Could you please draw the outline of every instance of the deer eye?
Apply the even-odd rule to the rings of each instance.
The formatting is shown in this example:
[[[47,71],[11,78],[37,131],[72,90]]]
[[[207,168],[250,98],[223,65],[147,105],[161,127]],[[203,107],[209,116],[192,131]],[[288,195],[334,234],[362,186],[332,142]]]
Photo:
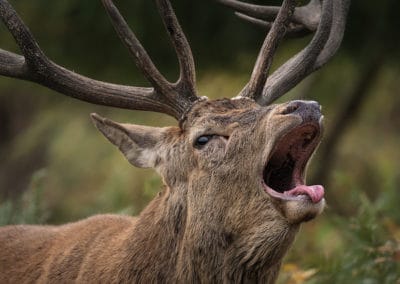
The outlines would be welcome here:
[[[197,147],[201,147],[205,145],[211,140],[214,135],[202,135],[197,138],[194,146]]]

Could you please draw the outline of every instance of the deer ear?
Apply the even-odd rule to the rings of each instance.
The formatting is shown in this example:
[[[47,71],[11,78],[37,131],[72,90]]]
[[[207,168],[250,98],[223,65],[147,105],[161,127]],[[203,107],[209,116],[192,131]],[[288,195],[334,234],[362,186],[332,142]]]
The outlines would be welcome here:
[[[132,164],[137,167],[146,168],[155,167],[159,158],[157,147],[158,143],[162,138],[163,128],[150,127],[130,124],[125,124],[117,123],[106,118],[104,118],[92,112],[91,117],[93,122],[97,129],[101,131],[108,140],[118,147],[128,160]]]

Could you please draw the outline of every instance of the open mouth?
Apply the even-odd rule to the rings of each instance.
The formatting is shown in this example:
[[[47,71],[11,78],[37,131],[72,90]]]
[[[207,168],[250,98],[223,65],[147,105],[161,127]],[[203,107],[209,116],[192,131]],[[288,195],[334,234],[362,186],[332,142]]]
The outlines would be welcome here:
[[[315,150],[319,142],[321,129],[320,125],[316,123],[306,123],[295,128],[280,138],[269,158],[269,160],[264,169],[263,176],[264,186],[267,193],[273,197],[280,199],[289,200],[307,199],[314,203],[320,202],[324,196],[324,188],[320,185],[315,185],[307,186],[305,183],[305,170],[308,162],[312,154]]]

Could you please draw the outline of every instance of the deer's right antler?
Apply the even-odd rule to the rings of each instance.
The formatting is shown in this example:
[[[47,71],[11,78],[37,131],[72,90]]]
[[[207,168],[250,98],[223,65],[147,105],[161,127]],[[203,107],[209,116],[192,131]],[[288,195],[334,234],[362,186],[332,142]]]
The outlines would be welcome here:
[[[291,16],[286,11],[285,3],[295,1],[284,1],[281,7],[255,5],[235,0],[216,0],[219,2],[234,9],[238,12],[240,17],[253,23],[267,27],[269,31],[259,54],[249,82],[241,92],[239,96],[252,98],[262,105],[269,104],[287,92],[299,83],[304,78],[324,65],[335,53],[340,45],[343,37],[346,21],[346,17],[350,4],[350,0],[311,0],[307,5],[296,8]],[[316,31],[309,45],[276,70],[269,78],[268,75],[276,45],[282,37],[281,33],[274,35],[273,29],[279,29],[279,27],[290,34],[301,35]],[[280,15],[289,15],[287,18],[289,22],[281,20]]]
[[[198,98],[196,94],[195,83],[195,73],[193,57],[188,43],[168,0],[156,0],[157,6],[174,47],[178,56],[180,68],[180,77],[176,83],[168,82],[154,65],[147,53],[116,8],[110,0],[102,0],[105,7],[120,38],[128,48],[138,67],[153,86],[152,88],[137,87],[113,84],[95,80],[75,73],[60,66],[50,60],[44,53],[27,27],[7,0],[0,0],[0,16],[3,22],[13,36],[21,51],[23,56],[0,49],[0,75],[32,81],[72,97],[92,103],[129,109],[154,111],[164,113],[172,116],[179,120],[182,116]]]

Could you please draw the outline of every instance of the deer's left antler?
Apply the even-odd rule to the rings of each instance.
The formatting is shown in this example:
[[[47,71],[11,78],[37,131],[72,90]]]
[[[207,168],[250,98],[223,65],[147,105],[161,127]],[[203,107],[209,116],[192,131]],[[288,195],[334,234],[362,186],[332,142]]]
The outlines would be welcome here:
[[[295,1],[284,1],[281,7],[255,5],[234,0],[216,0],[219,2],[234,9],[240,17],[253,23],[267,27],[269,31],[259,54],[249,82],[241,92],[239,96],[252,98],[262,105],[268,105],[294,87],[307,76],[328,62],[336,52],[342,40],[346,22],[346,17],[351,0],[311,0],[307,5],[293,9]],[[282,33],[276,33],[277,30],[284,31],[288,34],[295,35],[302,35],[313,32],[315,33],[309,45],[290,59],[269,76],[270,67],[276,47],[283,37]]]

